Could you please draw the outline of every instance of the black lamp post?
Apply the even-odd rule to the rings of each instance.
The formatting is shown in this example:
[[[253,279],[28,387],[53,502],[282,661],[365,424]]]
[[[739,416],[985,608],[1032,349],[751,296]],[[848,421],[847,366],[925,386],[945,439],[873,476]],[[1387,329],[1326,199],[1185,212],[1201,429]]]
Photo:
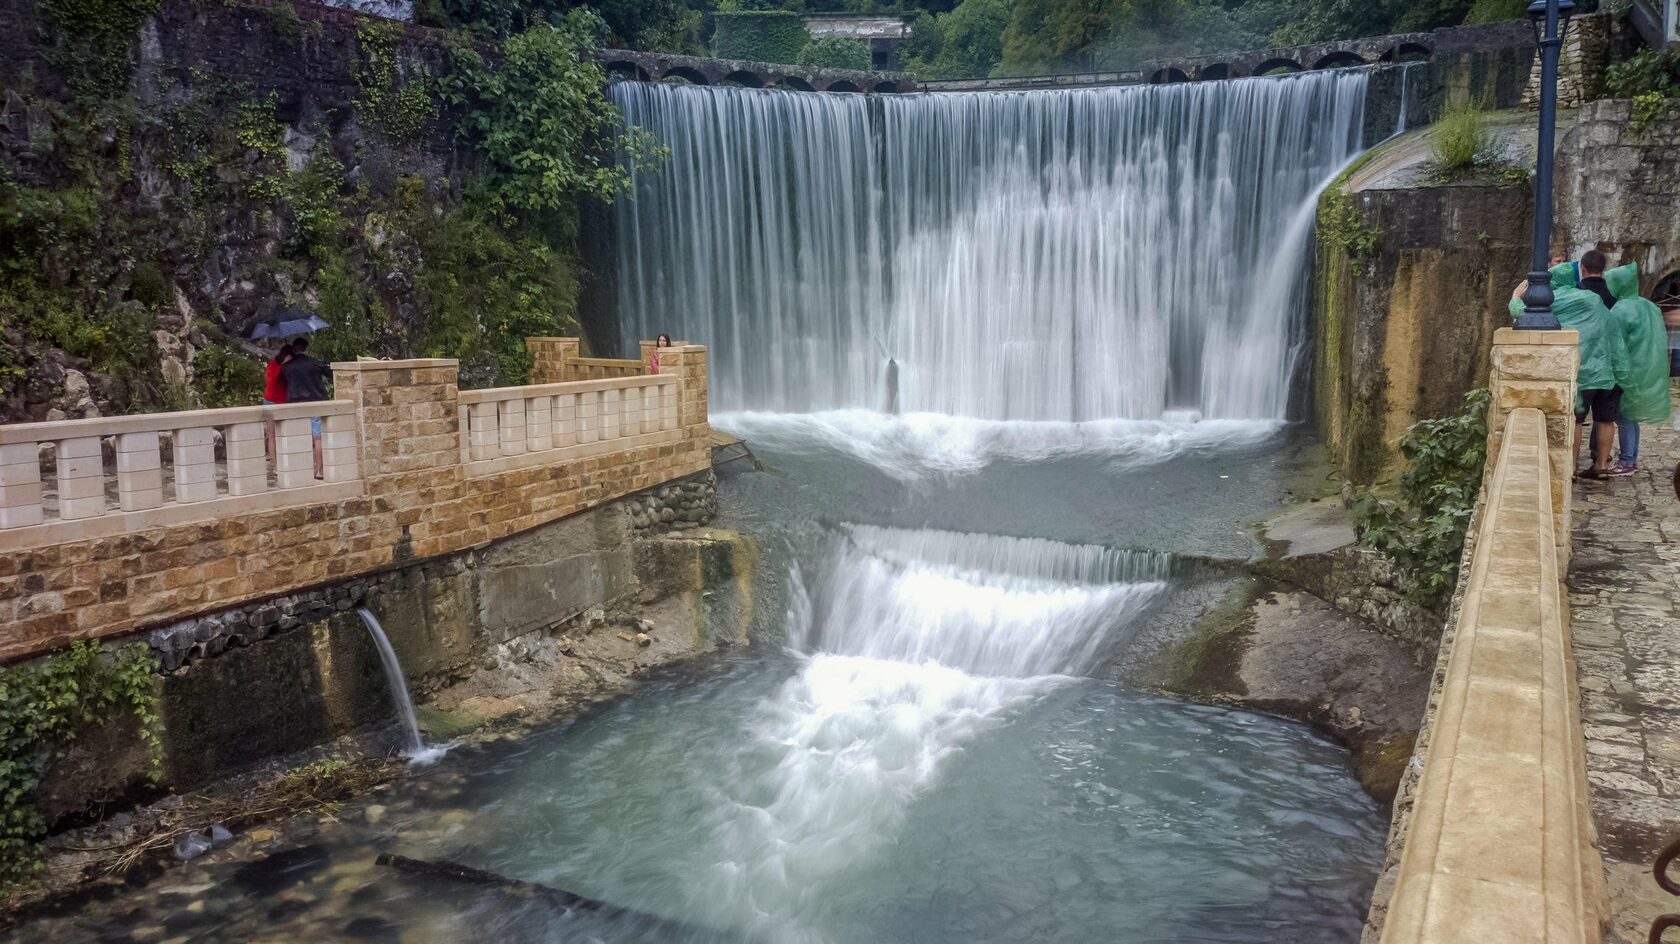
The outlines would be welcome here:
[[[1531,266],[1527,289],[1523,297],[1525,309],[1514,324],[1517,329],[1540,330],[1558,329],[1560,325],[1552,308],[1554,297],[1550,285],[1548,266],[1553,210],[1552,188],[1559,60],[1562,42],[1574,4],[1573,0],[1534,0],[1527,8],[1535,33],[1541,65],[1537,164],[1534,185],[1535,190]]]

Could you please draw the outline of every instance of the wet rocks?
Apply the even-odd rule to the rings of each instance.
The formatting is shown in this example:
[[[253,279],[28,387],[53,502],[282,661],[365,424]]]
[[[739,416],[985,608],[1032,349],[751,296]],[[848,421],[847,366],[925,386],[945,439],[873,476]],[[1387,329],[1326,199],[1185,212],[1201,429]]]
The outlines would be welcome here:
[[[674,530],[686,530],[699,527],[712,520],[717,512],[715,476],[711,469],[703,473],[665,485],[625,500],[624,504],[630,515],[633,528],[640,533],[661,533]]]

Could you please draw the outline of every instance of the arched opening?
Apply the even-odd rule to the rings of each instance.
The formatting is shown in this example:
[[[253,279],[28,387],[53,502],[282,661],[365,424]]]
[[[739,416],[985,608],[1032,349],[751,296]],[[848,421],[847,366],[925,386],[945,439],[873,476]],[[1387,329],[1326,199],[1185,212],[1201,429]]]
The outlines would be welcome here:
[[[1411,62],[1426,61],[1432,57],[1432,50],[1427,46],[1413,42],[1406,42],[1399,45],[1385,55],[1384,61],[1395,62]]]
[[[826,91],[832,92],[855,93],[861,92],[861,89],[855,84],[846,80],[838,80],[828,85]]]
[[[785,76],[779,80],[777,84],[779,87],[790,90],[803,91],[815,91],[814,87],[808,82],[797,76]]]
[[[1226,63],[1215,63],[1201,69],[1197,77],[1199,81],[1214,81],[1232,78],[1230,66]]]
[[[683,84],[706,85],[710,84],[704,75],[694,69],[684,66],[676,66],[667,70],[661,78],[662,82],[671,82]]]
[[[1189,81],[1189,77],[1183,70],[1170,66],[1158,70],[1150,75],[1149,82],[1152,84],[1166,84]]]
[[[614,61],[606,64],[605,69],[610,80],[643,81],[648,80],[648,73],[636,63],[627,61]]]
[[[877,93],[887,94],[896,93],[899,91],[897,83],[889,80],[880,82],[874,86],[873,91]]]
[[[1266,60],[1255,68],[1253,74],[1257,76],[1278,75],[1304,71],[1303,66],[1295,60],[1284,58]]]
[[[752,88],[761,88],[765,85],[762,77],[752,72],[744,70],[739,70],[725,75],[720,84]]]
[[[1670,338],[1675,337],[1675,330],[1680,330],[1680,271],[1674,271],[1659,279],[1654,287],[1650,297],[1662,309],[1664,320],[1670,327]],[[1680,352],[1671,350],[1671,376],[1680,376]]]
[[[1334,51],[1316,61],[1312,68],[1316,70],[1356,67],[1366,65],[1366,60],[1356,53],[1349,51]]]

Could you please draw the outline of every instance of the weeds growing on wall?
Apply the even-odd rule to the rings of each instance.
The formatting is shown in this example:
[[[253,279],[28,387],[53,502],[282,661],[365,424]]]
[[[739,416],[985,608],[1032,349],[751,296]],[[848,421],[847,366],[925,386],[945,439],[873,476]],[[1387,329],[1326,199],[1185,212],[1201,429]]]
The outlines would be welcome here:
[[[357,103],[357,115],[363,120],[396,141],[416,141],[432,127],[438,116],[438,104],[432,89],[432,76],[421,62],[401,56],[397,47],[402,28],[396,22],[364,20],[358,24],[357,33],[362,59],[356,78],[360,94]]]
[[[1338,181],[1325,191],[1319,202],[1317,224],[1320,243],[1344,251],[1351,260],[1363,260],[1374,253],[1380,236],[1380,230],[1375,224],[1366,220],[1363,212],[1353,196]]]
[[[1531,173],[1529,168],[1510,154],[1490,130],[1486,113],[1481,108],[1466,102],[1458,102],[1448,106],[1431,128],[1431,155],[1428,165],[1428,174],[1435,182],[1448,182],[1473,178],[1485,178],[1512,184],[1526,182]]]
[[[1361,491],[1352,507],[1362,543],[1380,551],[1397,566],[1409,598],[1424,605],[1440,605],[1455,587],[1466,533],[1480,488],[1486,456],[1488,391],[1484,389],[1468,393],[1457,415],[1415,423],[1398,444],[1407,466],[1398,478],[1395,498],[1382,497],[1370,490]]]
[[[0,883],[10,884],[31,878],[40,862],[40,842],[48,825],[37,803],[37,792],[53,759],[89,727],[109,722],[118,712],[129,711],[140,721],[141,736],[152,753],[154,777],[161,763],[155,663],[149,647],[141,642],[110,651],[91,641],[76,643],[68,650],[28,664],[0,668]]]

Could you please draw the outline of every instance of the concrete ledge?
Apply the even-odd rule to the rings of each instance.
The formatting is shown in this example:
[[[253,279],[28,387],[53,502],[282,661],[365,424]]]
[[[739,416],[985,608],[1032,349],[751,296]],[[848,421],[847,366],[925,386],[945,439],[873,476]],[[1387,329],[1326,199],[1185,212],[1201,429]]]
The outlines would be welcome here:
[[[1494,469],[1487,482],[1480,526],[1397,881],[1381,939],[1384,944],[1495,944],[1499,942],[1598,943],[1607,911],[1601,863],[1594,846],[1572,654],[1556,549],[1546,415],[1532,408],[1509,412]]]

